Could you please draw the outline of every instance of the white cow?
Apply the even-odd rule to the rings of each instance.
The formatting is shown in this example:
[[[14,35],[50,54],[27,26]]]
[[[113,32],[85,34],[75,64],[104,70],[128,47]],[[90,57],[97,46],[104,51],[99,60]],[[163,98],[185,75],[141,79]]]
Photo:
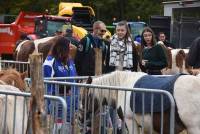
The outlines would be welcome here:
[[[176,102],[177,111],[179,115],[180,119],[189,133],[190,134],[199,134],[200,132],[200,98],[199,100],[200,92],[200,78],[195,76],[189,75],[182,75],[175,81],[174,86],[174,98]],[[139,79],[147,74],[140,72],[119,71],[115,71],[115,72],[98,77],[93,79],[92,84],[100,85],[113,86],[118,86],[123,87],[132,88],[133,86],[137,81]],[[125,96],[125,92],[121,90],[118,94],[117,100],[116,100],[118,103],[117,107],[121,106],[123,112],[126,109],[125,121],[127,122],[129,130],[130,134],[132,129],[132,124],[129,124],[128,122],[133,119],[133,113],[130,107],[130,96],[131,92],[126,92],[126,98]],[[108,101],[114,99],[113,92],[115,95],[115,91],[101,90],[95,90],[95,91],[92,89],[88,92],[94,94],[94,96],[98,99],[106,97]],[[146,114],[144,117],[144,132],[149,132],[149,128],[151,128],[151,118],[150,114]],[[141,118],[141,114],[136,114],[135,118],[140,125],[142,125]],[[155,120],[159,122],[160,124],[160,120]],[[139,130],[135,128],[134,130]],[[166,131],[168,130],[164,130],[162,131]]]
[[[6,103],[6,96],[2,94],[0,94],[0,133],[2,134],[6,134],[5,132],[7,132],[7,134],[25,134],[26,133],[28,118],[27,105],[25,104],[24,103],[24,97],[19,97],[21,96],[16,97],[16,108],[14,111],[15,102],[15,97],[10,95],[8,96],[7,97],[7,109],[5,109]],[[10,91],[21,92],[18,88],[8,85],[0,85],[0,91]],[[6,117],[6,122],[4,127],[4,121]],[[14,113],[15,111],[15,120],[14,117]],[[24,110],[23,108],[24,104],[25,105]],[[13,125],[15,122],[15,127]],[[12,128],[14,127],[14,129]]]

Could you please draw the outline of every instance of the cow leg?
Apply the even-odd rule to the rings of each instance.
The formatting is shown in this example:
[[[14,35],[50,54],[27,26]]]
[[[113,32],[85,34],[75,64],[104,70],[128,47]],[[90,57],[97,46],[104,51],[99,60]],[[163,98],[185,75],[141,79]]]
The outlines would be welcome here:
[[[161,132],[161,113],[154,113],[153,116],[153,128],[154,128],[156,132]],[[170,120],[169,112],[164,112],[163,115],[164,116],[163,119],[163,134],[169,134],[170,129],[169,128],[169,120],[170,122],[169,118]]]
[[[122,129],[124,129],[124,132],[128,131],[129,134],[139,134],[139,128],[138,124],[135,119],[134,120],[132,115],[133,115],[132,111],[131,113],[126,111],[127,112],[125,116],[124,115],[124,114],[121,107],[119,107],[117,111],[119,117],[123,122],[121,125],[123,125],[123,123],[125,123],[125,128],[122,126]]]
[[[164,118],[163,116],[163,134],[169,134],[170,128],[169,123],[170,125],[170,110],[166,110],[163,114]],[[176,108],[175,113],[175,134],[177,134],[183,131],[185,127],[181,120],[180,119]],[[153,126],[155,130],[155,131],[160,132],[161,126],[161,113],[154,113],[153,116]]]
[[[139,134],[139,130],[140,132],[139,127],[137,123],[133,118],[125,116],[127,117],[125,117],[125,121],[126,123],[128,128],[129,134]]]
[[[155,134],[159,134],[160,133],[154,130],[155,128],[154,129],[155,125],[154,127],[155,124],[152,124],[151,120],[151,118],[150,114],[143,115],[141,114],[136,114],[135,118],[138,124],[141,126],[140,130],[140,134],[149,134],[150,132],[151,130],[153,132],[151,133]],[[144,118],[144,124],[142,120],[142,119]],[[152,130],[151,129],[151,127],[153,128],[152,129]],[[152,125],[154,126],[152,126],[150,126]],[[142,117],[143,116],[145,117]]]

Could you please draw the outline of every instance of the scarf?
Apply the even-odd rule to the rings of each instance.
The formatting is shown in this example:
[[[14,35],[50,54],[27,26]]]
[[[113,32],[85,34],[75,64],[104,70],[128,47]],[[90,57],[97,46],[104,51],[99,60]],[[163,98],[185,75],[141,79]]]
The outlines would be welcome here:
[[[122,55],[123,61],[123,67],[128,68],[132,68],[133,66],[133,51],[132,42],[130,36],[126,41],[126,43],[124,39],[123,40],[119,40],[118,36],[116,34],[111,38],[110,51],[110,58],[109,65],[112,66],[120,66],[120,55]]]

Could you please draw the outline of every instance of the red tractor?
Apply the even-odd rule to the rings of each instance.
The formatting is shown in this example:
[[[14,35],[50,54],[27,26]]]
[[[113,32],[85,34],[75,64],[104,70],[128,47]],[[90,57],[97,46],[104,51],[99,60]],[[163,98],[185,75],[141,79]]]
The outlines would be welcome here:
[[[2,59],[12,59],[13,52],[15,48],[16,44],[16,42],[20,39],[20,35],[23,33],[27,34],[28,35],[33,39],[41,38],[49,36],[53,36],[58,29],[62,29],[62,26],[66,24],[66,23],[70,23],[71,19],[70,17],[63,17],[50,15],[46,15],[41,13],[25,12],[20,12],[20,13],[14,22],[10,24],[0,24],[0,55]]]
[[[12,58],[13,49],[15,48],[15,44],[19,39],[21,34],[24,33],[29,34],[33,34],[34,32],[35,27],[35,23],[34,21],[36,16],[41,15],[41,13],[25,12],[20,12],[20,13],[14,22],[10,24],[0,24],[0,55],[2,58],[3,59],[8,59]]]
[[[49,15],[39,15],[41,16],[36,16],[35,19],[35,28],[34,35],[38,37],[36,38],[42,38],[50,36],[54,36],[57,31],[60,30],[62,31],[64,25],[69,24],[72,28],[71,23],[71,17],[64,17]],[[34,36],[33,39],[35,39]]]

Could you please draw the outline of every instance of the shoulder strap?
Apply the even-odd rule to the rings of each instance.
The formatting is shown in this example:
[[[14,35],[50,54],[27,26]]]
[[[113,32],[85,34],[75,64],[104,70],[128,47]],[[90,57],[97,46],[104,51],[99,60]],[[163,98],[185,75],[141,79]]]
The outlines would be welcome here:
[[[107,49],[107,46],[103,40],[102,41],[102,47],[103,51]]]
[[[89,37],[86,37],[86,43],[85,52],[89,52],[88,51],[90,47],[91,42]]]
[[[102,41],[102,52],[106,53],[105,54],[106,57],[107,55],[107,54],[109,50],[108,51],[108,47],[105,43],[103,39]]]

